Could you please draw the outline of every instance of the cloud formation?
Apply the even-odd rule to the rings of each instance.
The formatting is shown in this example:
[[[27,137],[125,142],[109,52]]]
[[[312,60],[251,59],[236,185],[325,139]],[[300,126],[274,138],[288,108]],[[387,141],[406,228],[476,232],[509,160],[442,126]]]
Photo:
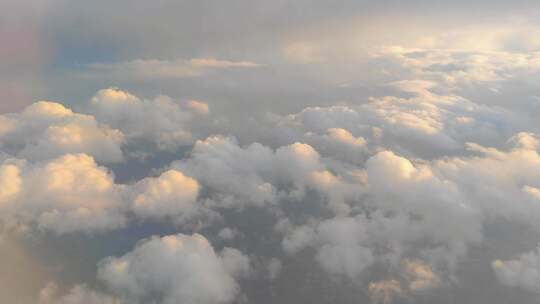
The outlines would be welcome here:
[[[538,301],[540,223],[540,124],[540,52],[538,4],[532,0],[370,2],[347,0],[338,4],[322,1],[169,1],[98,1],[42,1],[14,4],[0,2],[0,37],[8,43],[0,52],[0,110],[16,112],[0,115],[0,243],[0,255],[6,257],[0,265],[0,301],[50,304],[139,303],[417,303],[452,302],[486,304],[515,303],[532,304]],[[38,280],[58,282],[38,287]],[[35,275],[45,268],[47,279]],[[20,270],[11,282],[14,267]]]
[[[44,101],[40,101],[25,108],[21,113],[0,115],[0,146],[3,151],[19,157],[35,160],[41,160],[50,159],[68,153],[84,153],[92,155],[100,161],[109,163],[123,161],[123,155],[121,147],[124,142],[124,134],[120,131],[99,123],[93,116],[77,113],[59,103]]]
[[[207,304],[230,303],[235,299],[239,292],[237,280],[249,273],[249,259],[236,249],[227,248],[217,254],[207,239],[200,235],[196,234],[190,236],[179,234],[160,237],[155,237],[142,241],[130,252],[120,257],[110,257],[101,262],[98,273],[99,278],[126,303],[145,303],[156,300],[163,304],[176,303],[200,303]]]
[[[497,260],[493,261],[492,266],[499,280],[504,284],[513,287],[517,287],[534,292],[538,293],[540,285],[540,254],[538,248],[537,250],[522,254],[522,255],[515,259],[507,260]]]
[[[116,63],[93,63],[88,66],[89,70],[89,75],[93,77],[133,78],[138,80],[175,78],[198,77],[224,69],[234,69],[257,68],[264,65],[249,61],[238,61],[220,60],[212,58],[195,58],[188,60],[161,60],[141,59]]]

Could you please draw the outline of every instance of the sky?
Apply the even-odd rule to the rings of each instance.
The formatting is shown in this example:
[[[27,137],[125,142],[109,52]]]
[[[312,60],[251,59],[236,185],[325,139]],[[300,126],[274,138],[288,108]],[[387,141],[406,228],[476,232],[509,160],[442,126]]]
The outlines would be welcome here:
[[[0,302],[27,304],[215,304],[284,303],[447,304],[537,304],[540,295],[540,3],[535,0],[409,0],[188,1],[184,0],[128,1],[0,0]]]

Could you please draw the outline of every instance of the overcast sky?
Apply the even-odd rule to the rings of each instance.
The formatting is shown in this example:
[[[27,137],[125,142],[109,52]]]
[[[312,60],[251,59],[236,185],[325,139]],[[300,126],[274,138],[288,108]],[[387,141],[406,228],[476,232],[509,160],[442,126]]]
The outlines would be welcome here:
[[[403,304],[415,303],[536,304],[540,295],[540,2],[534,0],[414,1],[303,0],[293,1],[184,1],[180,0],[132,1],[0,0],[0,302],[31,304],[169,304],[332,303]]]

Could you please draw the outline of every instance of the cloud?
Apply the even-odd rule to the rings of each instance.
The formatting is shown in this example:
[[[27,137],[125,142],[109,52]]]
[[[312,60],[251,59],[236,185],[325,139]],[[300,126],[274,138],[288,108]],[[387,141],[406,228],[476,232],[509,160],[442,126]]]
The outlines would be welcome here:
[[[156,177],[148,177],[132,185],[119,184],[115,183],[113,173],[105,167],[99,166],[91,156],[84,154],[67,154],[49,161],[33,163],[18,159],[6,158],[0,165],[0,209],[3,213],[0,219],[3,230],[10,231],[30,232],[36,229],[51,231],[60,234],[83,232],[88,233],[101,233],[125,227],[132,211],[138,220],[149,221],[168,222],[180,225],[186,225],[197,219],[203,222],[210,221],[216,216],[213,212],[197,202],[200,187],[197,181],[176,170],[166,171]]]
[[[200,58],[194,59],[189,60],[190,65],[197,67],[206,68],[248,68],[259,67],[262,65],[260,64],[248,61],[237,61],[219,60],[212,58]]]
[[[190,110],[197,114],[204,115],[208,114],[210,111],[208,104],[202,101],[192,100],[188,100],[190,101],[187,101],[185,106]]]
[[[142,100],[128,92],[123,91],[117,88],[113,87],[101,90],[90,100],[90,110],[100,122],[121,130],[125,134],[128,141],[134,141],[141,140],[155,143],[158,148],[164,150],[170,150],[189,143],[193,140],[193,135],[189,129],[189,124],[192,118],[191,112],[182,108],[180,104],[165,96],[160,96],[152,100]],[[194,110],[198,112],[203,108],[205,108],[203,103],[200,102],[196,104],[188,103],[189,110]]]
[[[538,293],[540,289],[540,248],[524,254],[515,259],[507,260],[496,260],[492,262],[492,267],[496,275],[500,282],[507,286],[523,288],[523,289]]]
[[[371,282],[368,286],[368,292],[374,304],[375,303],[388,304],[393,302],[395,298],[400,297],[402,293],[402,290],[399,281],[395,280],[383,280],[385,281]]]
[[[264,177],[270,173],[273,153],[270,149],[259,144],[253,144],[244,148],[240,147],[234,139],[216,136],[197,141],[189,158],[175,163],[172,167],[177,168],[196,178],[206,187],[215,193],[215,200],[219,201],[219,205],[227,205],[240,206],[250,204],[261,206],[266,202],[271,202],[275,200],[275,189]]]
[[[409,290],[416,292],[422,291],[433,287],[439,283],[439,279],[435,273],[430,265],[426,264],[421,261],[417,260],[406,260],[404,263],[404,267],[407,278],[409,282]]]
[[[316,259],[327,272],[356,278],[378,263],[391,263],[398,267],[406,252],[425,259],[447,273],[452,273],[459,260],[466,255],[468,246],[480,243],[483,239],[481,211],[467,199],[467,195],[461,192],[457,181],[444,179],[438,176],[430,166],[417,164],[416,167],[412,162],[389,151],[383,151],[371,157],[366,163],[367,184],[357,184],[364,196],[364,200],[351,200],[351,210],[370,210],[357,215],[313,220],[302,225],[286,229],[282,245],[287,253],[294,254],[307,247],[316,249]],[[427,285],[428,278],[419,278],[415,284],[418,290],[423,283]],[[425,270],[414,274],[419,276],[428,274]]]
[[[495,86],[502,81],[506,81],[512,78],[535,73],[540,69],[540,55],[536,52],[515,52],[488,50],[451,49],[429,48],[406,48],[396,46],[383,48],[380,52],[373,54],[378,60],[394,63],[412,78],[430,80],[452,87],[459,87],[472,85],[485,84]]]
[[[239,237],[240,233],[236,229],[228,228],[230,227],[225,227],[219,231],[218,235],[221,239],[226,241],[230,241],[238,237]]]
[[[275,258],[272,258],[268,264],[267,267],[268,275],[270,280],[274,280],[279,276],[281,272],[283,267],[281,261]]]
[[[5,15],[0,36],[11,43],[0,54],[0,91],[7,92],[0,108],[13,109],[33,95],[60,97],[77,108],[52,102],[38,102],[17,113],[0,115],[0,233],[33,232],[19,238],[57,277],[62,286],[44,288],[42,300],[51,303],[126,303],[368,302],[446,302],[498,303],[510,297],[515,303],[536,303],[537,249],[518,256],[539,241],[540,171],[538,114],[539,28],[533,0],[429,1],[386,3],[346,0],[338,6],[324,1],[229,1],[221,3],[164,0],[108,3],[97,1],[7,5],[2,11],[30,22],[30,26]],[[182,234],[148,238],[150,234],[168,235],[171,230],[180,233],[200,232],[215,243],[215,250],[203,236]],[[86,103],[78,103],[105,83],[127,88],[105,87]],[[98,265],[99,280],[87,264],[111,256]],[[496,288],[496,277],[504,284],[522,288]],[[230,243],[245,252],[221,247]],[[172,97],[150,95],[165,91]],[[473,11],[489,12],[480,18]]]
[[[142,241],[130,252],[120,257],[111,257],[102,261],[99,266],[98,276],[109,288],[127,303],[145,303],[156,300],[162,304],[182,303],[193,304],[197,303],[206,304],[231,303],[239,294],[239,286],[237,280],[249,273],[249,259],[241,253],[235,249],[227,248],[220,253],[216,253],[207,239],[198,234],[190,235],[179,234],[160,237],[155,237]]]
[[[282,199],[287,198],[300,201],[308,190],[314,190],[331,198],[328,207],[336,212],[347,212],[347,207],[344,201],[350,196],[354,196],[355,192],[353,188],[330,172],[321,161],[319,153],[308,144],[296,143],[278,148],[274,151],[266,146],[256,143],[243,147],[239,146],[235,139],[219,136],[214,136],[206,139],[197,141],[189,158],[173,163],[172,167],[177,168],[196,178],[208,190],[210,202],[218,207],[235,207],[275,205]]]
[[[169,170],[154,178],[147,178],[139,182],[134,186],[133,205],[133,210],[138,217],[151,219],[182,218],[189,218],[200,212],[203,207],[198,205],[197,200],[200,187],[198,183],[195,179],[185,176],[182,172],[175,170]]]
[[[0,148],[4,151],[18,157],[34,160],[44,160],[53,158],[66,153],[85,153],[93,156],[99,161],[110,163],[123,161],[123,154],[121,148],[124,141],[124,135],[121,131],[113,129],[96,121],[95,117],[83,114],[75,113],[70,109],[58,103],[45,101],[40,101],[28,106],[20,113],[0,115]]]
[[[501,144],[511,135],[530,123],[525,119],[519,120],[515,113],[502,107],[481,105],[456,95],[441,95],[432,92],[434,83],[421,81],[404,81],[391,84],[402,91],[413,95],[407,98],[395,96],[372,97],[368,103],[359,106],[349,105],[337,105],[326,107],[308,107],[297,113],[283,117],[275,122],[280,129],[297,136],[301,132],[307,132],[308,138],[322,146],[321,141],[338,141],[341,146],[349,146],[339,148],[334,145],[330,151],[327,147],[329,155],[340,156],[352,148],[350,143],[355,140],[353,134],[360,135],[353,147],[359,148],[362,141],[366,141],[368,145],[378,144],[397,150],[403,150],[425,157],[431,157],[457,152],[467,142],[494,143]],[[346,131],[352,135],[345,138]]]
[[[116,299],[110,296],[93,290],[84,285],[80,285],[74,286],[66,295],[59,295],[59,288],[55,283],[51,283],[41,290],[38,302],[38,304],[115,304],[120,302]]]
[[[257,68],[265,65],[249,61],[236,61],[220,60],[212,58],[193,58],[195,59],[185,60],[180,59],[174,60],[140,59],[115,63],[94,63],[88,65],[88,71],[84,71],[83,74],[93,77],[106,77],[118,79],[132,79],[139,80],[175,78],[183,78],[198,77],[221,70],[228,69],[236,69]]]
[[[39,229],[51,230],[60,234],[81,231],[96,232],[116,229],[125,225],[126,219],[120,211],[120,187],[114,184],[112,173],[105,168],[97,165],[92,157],[84,154],[67,154],[47,162],[32,164],[20,160],[8,159],[3,162],[0,169],[1,175],[0,180],[7,181],[2,186],[1,206],[3,210],[2,223],[5,229],[27,230],[35,223]]]
[[[84,153],[93,156],[97,161],[105,163],[118,163],[125,160],[123,150],[129,150],[131,145],[139,143],[153,143],[158,150],[173,150],[181,146],[190,144],[196,136],[193,132],[195,128],[192,123],[196,116],[199,120],[210,112],[209,105],[202,101],[189,100],[184,102],[177,102],[166,96],[159,96],[152,100],[145,100],[117,88],[112,87],[98,91],[83,108],[90,114],[76,113],[62,104],[48,101],[39,101],[28,106],[22,112],[0,115],[0,147],[4,153],[34,161],[51,159],[67,153]]]

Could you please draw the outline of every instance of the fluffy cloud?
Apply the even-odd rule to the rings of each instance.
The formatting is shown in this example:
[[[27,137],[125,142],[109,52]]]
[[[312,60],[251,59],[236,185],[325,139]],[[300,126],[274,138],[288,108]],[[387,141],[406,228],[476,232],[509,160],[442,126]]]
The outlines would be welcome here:
[[[40,232],[24,240],[63,282],[89,275],[81,262],[112,255],[151,233],[198,231],[220,244],[233,243],[257,260],[257,271],[252,273],[247,256],[234,249],[215,249],[201,236],[176,235],[143,239],[127,255],[108,258],[99,265],[99,282],[56,291],[53,285],[42,292],[44,303],[217,303],[248,302],[366,302],[423,302],[497,303],[511,298],[515,303],[536,303],[535,292],[538,287],[538,249],[504,261],[523,247],[539,242],[540,228],[539,86],[539,29],[532,0],[428,1],[393,3],[392,9],[375,2],[346,0],[338,6],[321,1],[230,1],[222,5],[167,0],[154,2],[138,1],[136,10],[125,10],[127,1],[104,5],[89,2],[16,5],[0,11],[28,17],[23,23],[7,18],[7,31],[0,32],[10,42],[0,61],[6,76],[0,76],[0,87],[22,92],[32,84],[27,94],[66,96],[66,100],[76,100],[108,79],[138,92],[169,91],[174,96],[211,99],[218,108],[211,111],[205,102],[160,97],[145,99],[114,87],[99,91],[79,113],[53,102],[37,102],[18,113],[0,115],[0,219],[2,231],[37,229],[60,234],[87,232],[100,235],[59,237]],[[44,41],[55,43],[36,52],[62,61],[28,77],[19,73],[23,59]],[[492,268],[502,284],[521,288],[495,288],[489,265],[493,256],[505,258],[493,262]],[[36,30],[58,39],[34,39]],[[467,11],[490,11],[480,19]],[[75,241],[79,251],[48,247],[71,246]],[[253,61],[218,60],[213,58],[248,58]],[[1,101],[16,108],[17,98]],[[244,283],[239,278],[252,275],[257,276]],[[411,14],[429,16],[412,21]],[[245,283],[246,298],[238,290]]]
[[[504,149],[489,148],[474,144],[468,144],[468,150],[475,154],[469,157],[442,159],[434,162],[434,168],[438,173],[460,185],[461,191],[469,198],[469,202],[490,218],[505,217],[510,217],[514,220],[526,223],[538,229],[537,221],[539,204],[535,203],[539,200],[534,193],[540,182],[540,177],[538,173],[540,158],[537,150],[535,135],[524,133],[518,133],[510,139]]]
[[[205,102],[192,100],[181,102],[177,102],[165,96],[160,96],[152,100],[143,100],[127,92],[114,88],[99,90],[86,108],[91,115],[76,113],[60,103],[45,101],[40,101],[30,105],[21,112],[0,115],[0,148],[2,152],[30,160],[47,160],[68,153],[84,153],[92,156],[98,161],[104,163],[117,163],[124,160],[122,149],[129,150],[132,143],[153,143],[159,150],[172,150],[192,142],[193,138],[191,127],[193,116],[202,117],[209,113],[209,107]]]
[[[66,233],[78,231],[102,231],[122,227],[125,223],[125,218],[120,211],[120,187],[114,184],[112,173],[105,168],[97,165],[92,157],[84,154],[68,154],[44,163],[31,164],[20,160],[8,159],[3,162],[0,168],[2,184],[1,206],[3,210],[2,221],[7,228],[26,229],[25,226],[36,224],[40,228],[54,231],[58,233]]]
[[[218,196],[215,200],[220,200],[222,204],[233,205],[239,205],[252,204],[261,206],[266,202],[275,201],[275,189],[264,177],[269,175],[271,171],[271,162],[274,155],[270,149],[259,144],[253,144],[244,148],[239,146],[234,139],[222,137],[212,137],[197,141],[189,159],[183,160],[172,165],[196,178]]]
[[[90,110],[99,121],[122,131],[129,140],[142,140],[155,143],[159,149],[173,149],[192,141],[192,134],[189,128],[189,123],[191,119],[191,112],[186,110],[178,103],[165,96],[160,96],[153,100],[142,100],[128,92],[123,91],[117,88],[110,88],[99,91],[90,101]],[[198,104],[199,110],[203,105]],[[194,109],[193,105],[189,108]]]
[[[540,292],[540,247],[536,250],[523,254],[516,259],[506,260],[496,260],[492,262],[492,267],[501,283],[513,287],[519,287],[534,292]]]
[[[452,278],[458,264],[467,254],[469,248],[482,242],[484,238],[484,224],[503,218],[526,225],[538,231],[538,152],[538,142],[534,134],[518,133],[509,140],[504,150],[469,144],[472,154],[468,156],[441,159],[428,162],[424,160],[409,160],[390,151],[382,151],[371,157],[366,163],[367,183],[357,185],[364,188],[365,198],[352,204],[353,214],[359,211],[359,215],[324,219],[312,219],[301,225],[281,225],[278,230],[285,233],[282,246],[287,253],[294,254],[307,247],[315,248],[315,258],[325,271],[354,278],[368,271],[370,266],[384,263],[404,268],[400,275],[407,283],[406,291],[417,292],[438,286],[442,279]],[[519,260],[493,263],[500,275],[505,278],[518,278],[521,272],[533,273],[524,266],[525,261],[535,261],[530,253]],[[408,255],[419,259],[405,259]]]
[[[387,96],[370,98],[370,102],[361,106],[341,105],[326,107],[308,107],[298,113],[286,116],[276,122],[283,132],[293,132],[295,137],[301,137],[297,131],[306,132],[317,147],[323,147],[322,151],[345,160],[354,161],[353,152],[359,153],[366,140],[368,144],[379,144],[389,148],[405,151],[426,157],[431,157],[454,153],[462,149],[463,144],[468,141],[492,144],[500,144],[527,122],[520,121],[514,113],[501,107],[480,105],[457,95],[444,95],[433,93],[435,83],[422,81],[403,81],[392,85],[401,91],[412,95],[412,97]],[[325,148],[324,141],[329,142],[330,148]],[[356,138],[346,133],[358,134]]]
[[[336,212],[347,212],[346,200],[356,194],[352,186],[329,171],[321,160],[318,152],[309,145],[301,143],[296,143],[273,150],[260,144],[256,143],[243,147],[239,146],[234,139],[216,136],[205,139],[197,141],[189,158],[174,163],[172,167],[177,168],[194,177],[210,190],[210,199],[222,207],[262,206],[266,203],[274,204],[284,198],[289,198],[297,200],[302,199],[309,188],[330,197],[329,206]]]
[[[50,159],[66,153],[84,153],[94,156],[98,161],[107,162],[120,162],[123,158],[121,147],[124,141],[124,136],[122,132],[110,128],[97,122],[93,116],[76,113],[62,105],[54,102],[40,101],[29,106],[19,113],[0,115],[0,149],[15,156],[33,160],[41,160]]]
[[[181,212],[186,208],[190,208],[195,202],[197,198],[199,190],[199,185],[197,181],[189,177],[186,177],[182,172],[174,170],[170,170],[163,173],[158,178],[149,178],[139,182],[140,193],[134,199],[134,212],[142,216],[155,217],[173,216]]]
[[[207,239],[200,235],[187,235],[179,234],[162,237],[154,237],[140,242],[132,251],[121,257],[114,257],[108,258],[101,262],[98,273],[100,279],[115,293],[127,303],[146,303],[150,301],[156,301],[163,304],[184,303],[193,304],[197,303],[206,304],[231,303],[239,294],[239,287],[237,280],[249,273],[249,259],[236,249],[226,248],[220,253],[216,253]]]
[[[487,50],[483,50],[416,48],[405,48],[396,46],[384,48],[375,55],[378,59],[394,63],[405,70],[413,78],[430,79],[452,87],[479,84],[486,84],[496,88],[499,82],[506,81],[511,78],[533,73],[540,69],[540,54],[536,52],[511,52]]]
[[[211,216],[210,211],[197,202],[200,186],[196,179],[184,175],[182,172],[175,170],[169,170],[154,178],[147,178],[139,182],[130,189],[130,198],[135,215],[143,219],[158,220],[171,219],[177,223],[182,224],[199,217],[204,216]]]
[[[197,181],[176,170],[169,170],[156,177],[148,177],[132,185],[116,184],[112,172],[104,167],[98,166],[91,156],[84,154],[67,154],[49,161],[33,163],[18,159],[7,158],[0,165],[0,208],[3,212],[1,219],[4,230],[27,230],[33,227],[52,231],[60,234],[78,232],[102,232],[120,228],[126,225],[130,212],[141,220],[170,221],[179,225],[186,224],[195,219],[212,219],[213,213],[197,202],[200,187]]]
[[[429,166],[421,165],[415,166],[408,160],[389,151],[383,151],[370,158],[366,164],[368,182],[365,186],[359,183],[358,187],[363,187],[367,198],[356,202],[364,213],[351,217],[338,217],[291,228],[286,232],[282,247],[289,253],[295,253],[306,247],[313,247],[317,250],[316,259],[324,269],[331,273],[341,274],[354,278],[362,274],[368,267],[379,262],[390,263],[398,266],[405,253],[414,254],[428,260],[440,269],[451,273],[460,258],[466,254],[468,245],[477,244],[482,240],[481,216],[462,194],[455,182],[437,177]],[[423,279],[416,279],[416,284],[419,289]]]

